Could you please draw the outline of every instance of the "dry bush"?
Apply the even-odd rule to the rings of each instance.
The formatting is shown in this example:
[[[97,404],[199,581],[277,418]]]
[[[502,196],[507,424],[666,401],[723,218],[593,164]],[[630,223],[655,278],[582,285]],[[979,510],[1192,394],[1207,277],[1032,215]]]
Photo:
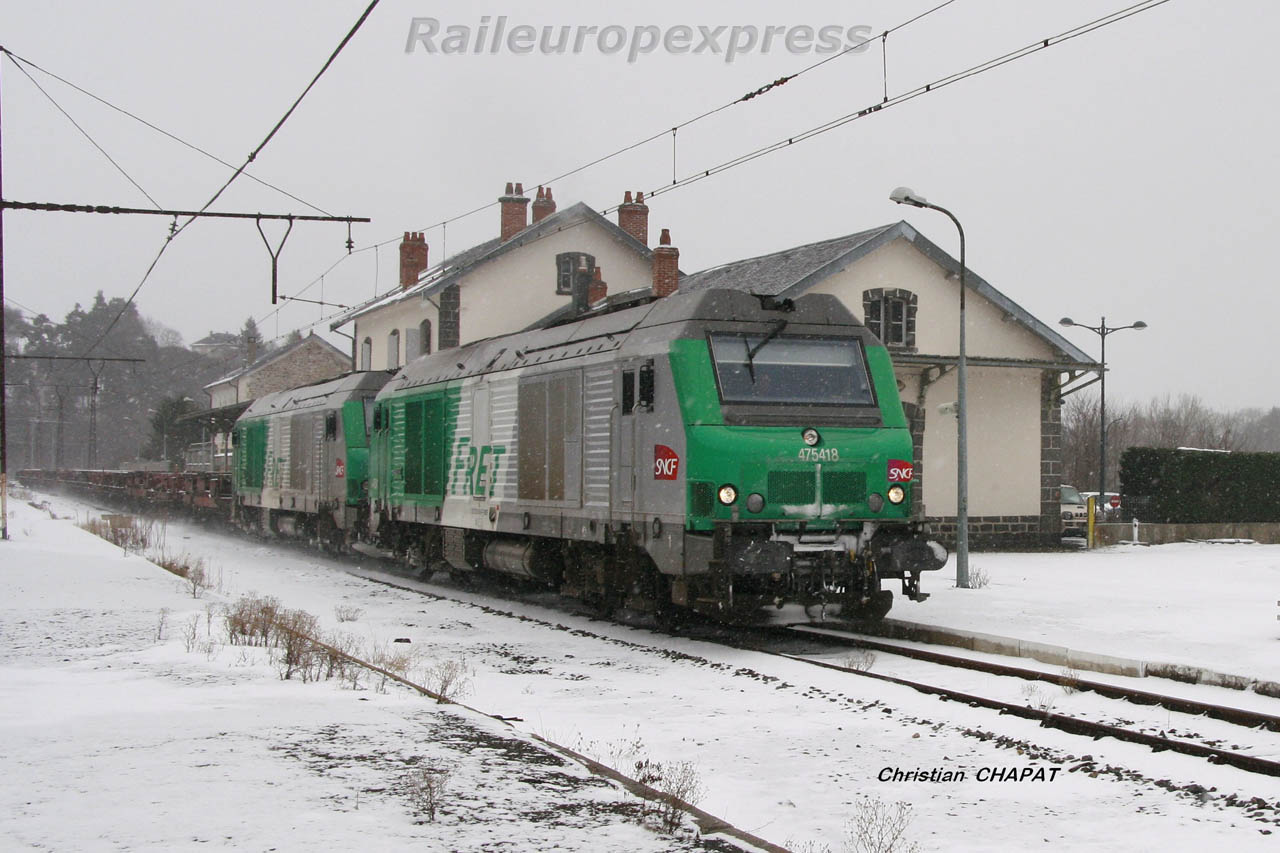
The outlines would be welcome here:
[[[434,661],[425,667],[422,674],[422,685],[438,696],[438,704],[452,703],[466,694],[471,677],[475,674],[469,668],[465,659],[456,658],[440,661]]]
[[[361,650],[360,640],[354,636],[343,632],[334,632],[325,639],[328,648],[324,650],[324,679],[336,678],[343,682],[352,681],[352,690],[358,686],[358,676],[352,680],[350,670],[362,670],[361,666],[350,659],[359,657]]]
[[[1052,712],[1055,703],[1053,697],[1049,696],[1038,683],[1028,683],[1022,687],[1021,693],[1028,706],[1045,713]]]
[[[226,608],[225,621],[229,644],[236,645],[265,646],[270,644],[273,627],[280,609],[280,601],[274,597],[249,594],[240,598]]]
[[[968,574],[968,584],[966,588],[971,589],[979,589],[986,588],[990,582],[990,576],[985,570],[977,566],[970,566]]]
[[[425,815],[428,821],[432,822],[436,821],[437,811],[443,803],[450,774],[450,770],[434,767],[416,768],[405,775],[404,780],[405,792],[415,810]]]
[[[792,853],[833,853],[831,845],[811,840],[802,842],[797,841],[789,836],[784,842],[784,847]]]
[[[654,816],[662,829],[668,832],[676,832],[683,820],[683,802],[694,806],[705,795],[706,791],[696,767],[692,762],[656,762],[646,758],[635,763],[635,779],[665,795],[655,804],[646,804],[642,809],[641,820]]]
[[[150,547],[154,525],[153,521],[118,515],[99,518],[90,518],[79,526],[84,529],[128,552],[140,553]]]
[[[279,665],[282,679],[287,680],[299,673],[303,681],[315,680],[317,671],[323,671],[323,653],[315,641],[318,631],[318,620],[316,616],[301,610],[285,610],[277,613],[271,628],[272,646],[280,651]]]
[[[1080,691],[1080,677],[1078,672],[1068,665],[1062,669],[1060,673],[1063,680],[1061,684],[1061,688],[1066,695],[1072,695]]]
[[[192,598],[199,598],[202,593],[211,586],[208,575],[203,565],[203,561],[199,561],[198,563],[189,567],[185,578],[187,587],[190,591]]]
[[[918,845],[905,837],[912,819],[912,806],[905,802],[886,803],[875,796],[859,801],[854,817],[846,824],[844,850],[848,853],[914,853],[919,850]]]
[[[155,642],[162,642],[165,638],[170,610],[169,608],[161,608],[159,612],[155,636]]]
[[[846,658],[844,664],[846,668],[860,672],[865,672],[870,670],[874,664],[877,656],[873,652],[867,649],[857,649],[849,654]]]
[[[635,732],[631,737],[625,737],[612,742],[607,746],[610,760],[610,766],[620,770],[629,762],[642,755],[646,752],[646,747],[639,733],[639,727],[637,724]]]
[[[410,671],[418,662],[420,655],[413,650],[384,644],[383,646],[374,649],[367,661],[374,666],[401,679],[408,679]],[[380,679],[376,689],[381,693],[385,693],[389,676],[384,673],[376,673]]]
[[[220,571],[216,579],[213,573],[207,566],[204,558],[194,558],[187,554],[178,556],[169,554],[164,548],[159,548],[151,554],[150,559],[157,565],[184,580],[184,588],[189,590],[192,598],[198,598],[207,590],[221,587],[222,582]]]
[[[358,621],[363,613],[362,609],[353,605],[338,604],[334,606],[334,611],[335,617],[339,623],[351,622]]]
[[[198,614],[192,614],[188,621],[183,627],[183,635],[184,645],[186,652],[190,653],[195,650],[199,636],[199,626],[200,618]]]

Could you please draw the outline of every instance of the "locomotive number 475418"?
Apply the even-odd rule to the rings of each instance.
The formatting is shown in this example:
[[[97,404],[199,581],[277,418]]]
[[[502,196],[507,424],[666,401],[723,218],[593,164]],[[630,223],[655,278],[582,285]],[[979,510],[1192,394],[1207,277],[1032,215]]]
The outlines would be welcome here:
[[[838,449],[833,447],[815,448],[817,447],[804,447],[799,450],[798,458],[803,461],[838,461],[840,457]]]

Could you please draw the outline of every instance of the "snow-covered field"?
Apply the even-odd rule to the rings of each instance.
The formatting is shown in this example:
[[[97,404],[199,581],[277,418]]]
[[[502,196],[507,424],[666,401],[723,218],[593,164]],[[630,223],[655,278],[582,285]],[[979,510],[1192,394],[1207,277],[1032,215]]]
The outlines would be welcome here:
[[[1040,554],[980,553],[971,555],[971,566],[981,569],[990,579],[988,587],[976,591],[954,587],[954,561],[924,582],[932,597],[919,605],[899,599],[889,616],[927,624],[1009,636],[1092,652],[1154,662],[1181,663],[1259,679],[1280,681],[1280,545],[1184,543],[1151,547],[1117,546],[1090,551]]]
[[[1253,797],[1280,801],[1280,781],[1128,744],[1094,741],[807,665],[410,581],[405,589],[351,574],[354,564],[173,522],[163,531],[168,552],[204,557],[221,587],[194,600],[173,575],[12,499],[11,542],[0,544],[0,746],[6,772],[0,779],[0,842],[6,849],[184,849],[210,844],[237,849],[630,850],[693,849],[695,844],[638,827],[637,799],[532,745],[520,730],[542,736],[629,771],[638,759],[695,762],[706,793],[698,805],[746,830],[793,849],[842,850],[845,827],[868,797],[913,804],[908,836],[924,850],[1024,849],[1048,845],[1089,850],[1276,849],[1280,813],[1239,806]],[[1280,675],[1280,547],[1238,545],[1117,549],[1093,554],[975,555],[992,582],[984,590],[947,590],[944,577],[928,578],[934,597],[920,606],[900,602],[893,615],[1118,655],[1189,663],[1273,679]],[[468,705],[512,720],[515,731],[487,718],[366,679],[356,691],[332,682],[283,681],[260,650],[209,642],[207,626],[224,638],[209,610],[253,591],[315,614],[328,631],[349,631],[371,650],[406,637],[424,661],[466,661]],[[437,822],[428,822],[408,801],[403,780],[409,768],[427,765],[453,770]],[[1045,768],[1045,781],[985,782],[983,769]],[[947,782],[887,781],[894,768],[953,774]],[[58,515],[85,515],[83,505],[53,497]],[[338,623],[335,604],[360,610],[357,621]],[[156,639],[163,608],[168,609],[164,639]],[[186,648],[193,617],[198,639]]]

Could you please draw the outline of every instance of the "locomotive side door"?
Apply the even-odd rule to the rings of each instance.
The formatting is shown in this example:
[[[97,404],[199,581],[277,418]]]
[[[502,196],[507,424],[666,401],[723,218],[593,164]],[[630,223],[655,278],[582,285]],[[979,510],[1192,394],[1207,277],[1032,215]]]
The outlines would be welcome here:
[[[467,468],[473,511],[478,526],[489,526],[482,516],[488,511],[487,505],[492,489],[492,465],[490,441],[490,390],[486,385],[472,390],[471,415],[471,445]]]
[[[380,504],[379,508],[386,509],[384,502],[390,498],[390,449],[388,428],[391,403],[387,400],[375,402],[373,412],[370,442],[369,496],[371,501]]]
[[[631,362],[623,365],[620,371],[614,433],[616,437],[614,462],[615,480],[614,494],[616,498],[613,508],[615,518],[630,521],[635,509],[637,465],[637,433],[642,425],[638,422],[648,413],[648,406],[640,398],[641,386],[640,375],[645,367],[643,362]]]

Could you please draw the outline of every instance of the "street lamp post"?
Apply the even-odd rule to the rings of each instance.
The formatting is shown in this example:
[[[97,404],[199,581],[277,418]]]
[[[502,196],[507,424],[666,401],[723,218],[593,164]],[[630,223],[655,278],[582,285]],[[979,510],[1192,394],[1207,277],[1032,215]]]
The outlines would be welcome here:
[[[1101,344],[1100,369],[1100,451],[1099,483],[1098,497],[1095,503],[1095,513],[1100,507],[1100,502],[1105,500],[1107,429],[1105,397],[1106,355],[1105,349],[1106,337],[1111,333],[1126,329],[1145,329],[1148,325],[1140,320],[1128,325],[1116,327],[1108,327],[1104,315],[1097,327],[1076,322],[1066,316],[1059,321],[1061,326],[1084,328],[1100,336]]]
[[[959,304],[959,335],[957,373],[957,419],[958,427],[957,450],[957,486],[956,587],[969,588],[968,508],[967,503],[968,482],[967,457],[967,371],[965,321],[966,270],[964,229],[956,216],[946,209],[931,203],[908,187],[898,187],[890,195],[890,199],[896,203],[935,210],[947,216],[957,227],[960,245],[959,272],[960,295]]]

